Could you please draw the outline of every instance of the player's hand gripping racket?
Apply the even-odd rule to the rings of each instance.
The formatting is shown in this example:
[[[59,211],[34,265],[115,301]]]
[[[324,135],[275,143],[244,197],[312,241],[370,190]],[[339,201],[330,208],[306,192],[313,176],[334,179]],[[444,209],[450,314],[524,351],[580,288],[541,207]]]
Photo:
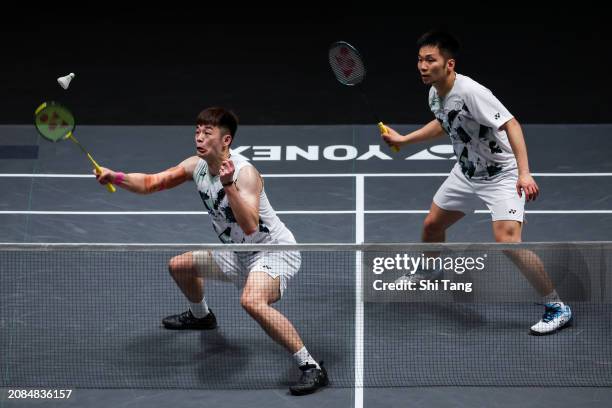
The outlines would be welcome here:
[[[366,69],[362,58],[357,49],[347,42],[339,41],[332,44],[329,49],[329,63],[338,81],[342,84],[348,86],[355,86],[361,95],[366,105],[371,112],[378,126],[381,135],[387,132],[386,127],[372,108],[364,91],[361,86],[366,74]],[[393,146],[390,148],[395,152],[399,152],[399,147]]]
[[[99,165],[74,136],[73,132],[75,128],[75,118],[69,109],[56,102],[44,102],[35,110],[35,126],[42,137],[50,141],[57,142],[62,140],[69,139],[76,143],[82,151],[92,163],[97,173],[101,173],[101,169]],[[113,194],[117,189],[111,184],[106,184],[106,189]]]

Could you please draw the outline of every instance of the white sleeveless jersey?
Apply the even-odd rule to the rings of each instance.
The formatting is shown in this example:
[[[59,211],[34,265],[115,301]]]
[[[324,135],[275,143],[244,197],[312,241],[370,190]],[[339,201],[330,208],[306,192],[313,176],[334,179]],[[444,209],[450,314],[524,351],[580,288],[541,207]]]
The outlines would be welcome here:
[[[259,226],[257,232],[247,236],[238,224],[231,209],[219,176],[213,176],[209,173],[207,162],[200,158],[193,173],[193,178],[200,196],[211,218],[213,227],[222,243],[237,243],[292,244],[296,242],[292,233],[278,217],[268,200],[263,187],[259,199]],[[235,170],[233,178],[235,182],[242,168],[253,165],[245,157],[230,151]]]

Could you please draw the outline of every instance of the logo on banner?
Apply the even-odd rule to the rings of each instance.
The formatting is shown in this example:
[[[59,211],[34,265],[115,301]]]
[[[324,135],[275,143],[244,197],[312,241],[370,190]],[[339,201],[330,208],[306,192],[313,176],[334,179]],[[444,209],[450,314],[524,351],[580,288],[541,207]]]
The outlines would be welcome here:
[[[257,161],[295,161],[299,160],[316,161],[325,160],[332,161],[369,160],[373,159],[384,160],[389,160],[400,159],[395,155],[392,156],[381,150],[381,145],[369,145],[366,151],[351,145],[339,145],[321,146],[317,145],[301,146],[290,145],[286,146],[279,146],[267,145],[265,146],[238,146],[232,149],[233,152],[245,156],[248,160]],[[454,160],[455,156],[452,145],[435,145],[422,150],[401,159],[406,160]]]

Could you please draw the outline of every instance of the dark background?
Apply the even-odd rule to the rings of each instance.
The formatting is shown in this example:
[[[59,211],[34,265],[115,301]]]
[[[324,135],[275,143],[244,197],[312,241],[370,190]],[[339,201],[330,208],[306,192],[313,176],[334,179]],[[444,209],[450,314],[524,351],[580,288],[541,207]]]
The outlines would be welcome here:
[[[426,103],[427,89],[417,77],[415,40],[430,27],[445,27],[456,33],[464,46],[456,69],[490,88],[522,123],[611,123],[609,70],[611,65],[609,23],[603,17],[547,16],[518,19],[414,16],[326,17],[295,15],[270,18],[197,14],[193,16],[151,20],[134,14],[115,19],[72,17],[67,21],[35,16],[26,24],[5,25],[0,28],[2,124],[30,124],[34,108],[44,100],[56,99],[71,106],[81,124],[137,125],[142,124],[192,124],[198,112],[206,106],[219,105],[235,109],[244,124],[334,124],[371,123],[372,118],[355,91],[337,83],[327,63],[327,47],[336,40],[348,40],[361,50],[369,70],[365,85],[372,103],[384,121],[390,123],[422,123],[432,118]],[[68,91],[61,90],[55,79],[70,72],[78,74]]]

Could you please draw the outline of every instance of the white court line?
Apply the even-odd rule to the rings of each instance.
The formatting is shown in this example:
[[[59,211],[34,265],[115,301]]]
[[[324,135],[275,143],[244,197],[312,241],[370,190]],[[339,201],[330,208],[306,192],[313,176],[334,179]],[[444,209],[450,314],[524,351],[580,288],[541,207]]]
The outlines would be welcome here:
[[[5,214],[39,215],[208,215],[208,212],[204,211],[17,211],[0,211],[0,215]],[[317,210],[307,211],[276,211],[277,214],[315,214],[354,214],[355,210],[337,211],[329,211]]]
[[[355,345],[355,362],[354,408],[363,408],[364,346],[364,310],[363,293],[362,270],[362,251],[356,251],[355,258],[355,335],[354,343]],[[355,244],[363,244],[365,240],[365,225],[364,208],[365,204],[364,193],[364,185],[365,183],[363,175],[356,178],[355,191],[355,211],[356,215],[355,226]]]
[[[4,173],[0,175],[0,177],[7,178],[93,178],[94,176],[90,174],[28,174],[18,173],[14,174]]]
[[[449,172],[444,173],[346,173],[324,174],[262,174],[263,177],[270,178],[350,178],[363,176],[364,177],[445,177],[449,175]],[[93,178],[93,174],[37,174],[15,173],[0,173],[0,178]],[[536,177],[611,177],[612,173],[592,173],[531,173]]]
[[[612,210],[528,210],[524,212],[527,214],[611,214]],[[364,214],[427,214],[430,210],[366,210]],[[475,214],[489,214],[491,210],[475,210]]]
[[[612,210],[530,210],[528,211],[524,211],[528,214],[611,214]],[[490,213],[490,210],[476,210],[475,213]]]
[[[0,211],[0,215],[209,215],[204,211],[23,211],[17,210],[13,211],[8,210],[4,211]],[[527,210],[525,214],[612,214],[612,210]],[[355,214],[358,212],[354,210],[324,211],[326,210],[300,211],[290,211],[276,211],[277,214],[283,215],[323,215],[346,214]],[[430,210],[363,210],[358,214],[427,214]],[[475,213],[480,214],[489,214],[490,210],[476,210]]]

